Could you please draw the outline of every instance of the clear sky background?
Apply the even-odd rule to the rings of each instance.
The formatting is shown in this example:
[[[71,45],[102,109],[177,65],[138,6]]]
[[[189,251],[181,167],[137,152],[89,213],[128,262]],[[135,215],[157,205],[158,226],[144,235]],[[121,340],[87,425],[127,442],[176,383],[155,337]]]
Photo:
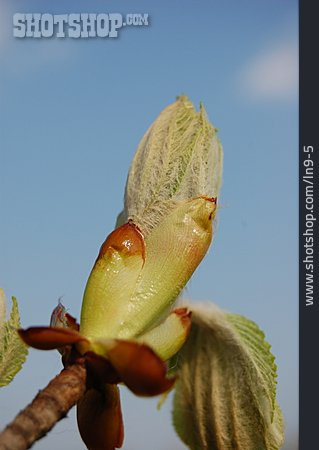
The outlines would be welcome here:
[[[202,100],[224,146],[224,172],[217,231],[209,253],[188,285],[185,296],[192,299],[213,301],[224,309],[246,315],[257,322],[265,332],[277,359],[278,369],[278,392],[286,423],[287,439],[286,450],[297,450],[298,398],[297,257],[298,33],[298,2],[294,0],[238,0],[102,1],[2,1],[0,5],[0,44],[1,62],[0,173],[1,205],[0,238],[0,283],[9,297],[14,294],[18,298],[23,326],[46,325],[60,295],[71,314],[79,317],[83,289],[101,243],[114,226],[116,216],[121,208],[127,171],[138,142],[157,115],[180,94],[187,94],[196,105]],[[150,26],[122,28],[115,39],[17,39],[12,37],[12,14],[17,12],[46,13],[149,13]],[[124,449],[180,450],[184,449],[170,424],[170,400],[158,413],[155,400],[138,399],[122,388],[122,399],[126,436]],[[12,384],[0,390],[0,427],[4,426],[61,368],[58,353],[31,350],[27,362]],[[82,449],[73,413],[34,447],[38,450]]]

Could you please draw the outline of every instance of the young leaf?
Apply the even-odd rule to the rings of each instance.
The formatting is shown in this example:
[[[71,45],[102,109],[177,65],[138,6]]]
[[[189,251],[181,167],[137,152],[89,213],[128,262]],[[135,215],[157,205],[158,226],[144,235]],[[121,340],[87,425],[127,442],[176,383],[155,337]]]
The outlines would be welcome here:
[[[164,109],[145,134],[139,145],[131,165],[127,180],[125,195],[125,208],[118,218],[117,227],[131,218],[140,228],[144,237],[179,203],[198,196],[214,197],[218,196],[221,183],[223,155],[222,147],[217,135],[217,131],[209,121],[202,104],[198,113],[187,97],[182,96],[177,98],[176,102]]]
[[[18,307],[16,298],[12,296],[12,307],[10,317],[8,321],[4,321],[4,314],[2,314],[2,323],[0,323],[0,387],[5,386],[11,382],[16,373],[20,370],[28,352],[26,345],[20,340],[17,330],[20,326],[20,321]],[[4,297],[3,291],[1,289],[0,296],[0,309],[3,309]]]
[[[276,402],[276,366],[268,344],[264,339],[264,334],[255,323],[239,315],[224,313],[216,307],[207,305],[203,307],[192,307],[192,326],[189,339],[178,355],[178,379],[174,401],[173,422],[179,436],[190,449],[229,450],[235,449],[244,450],[278,450],[283,445],[283,421],[279,407]]]

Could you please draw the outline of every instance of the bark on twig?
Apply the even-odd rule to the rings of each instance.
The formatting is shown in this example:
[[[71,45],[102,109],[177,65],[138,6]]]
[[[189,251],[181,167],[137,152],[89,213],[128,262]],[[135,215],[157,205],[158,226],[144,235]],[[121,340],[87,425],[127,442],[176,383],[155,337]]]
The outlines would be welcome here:
[[[60,419],[64,417],[83,395],[86,388],[86,370],[83,358],[82,359],[64,369],[42,390],[37,395],[29,405],[17,415],[15,419],[0,433],[0,450],[24,450],[31,447],[34,442],[44,436]]]

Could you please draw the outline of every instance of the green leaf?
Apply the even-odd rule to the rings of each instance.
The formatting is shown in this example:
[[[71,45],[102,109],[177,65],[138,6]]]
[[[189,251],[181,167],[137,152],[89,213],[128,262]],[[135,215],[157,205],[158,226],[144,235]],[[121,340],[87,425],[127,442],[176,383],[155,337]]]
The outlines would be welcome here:
[[[16,330],[20,327],[20,321],[18,307],[16,298],[12,296],[12,307],[9,320],[4,322],[4,314],[2,314],[0,325],[0,387],[5,386],[11,382],[16,373],[20,370],[28,352],[26,345],[20,339]],[[3,311],[4,299],[4,294],[1,289],[0,296],[0,312]]]
[[[212,304],[204,306],[192,306],[192,327],[189,339],[178,355],[178,364],[177,373],[179,378],[174,399],[173,423],[179,436],[190,449],[229,450],[278,450],[283,444],[283,421],[279,407],[276,401],[276,366],[269,345],[264,338],[264,334],[255,323],[242,316],[224,313]]]

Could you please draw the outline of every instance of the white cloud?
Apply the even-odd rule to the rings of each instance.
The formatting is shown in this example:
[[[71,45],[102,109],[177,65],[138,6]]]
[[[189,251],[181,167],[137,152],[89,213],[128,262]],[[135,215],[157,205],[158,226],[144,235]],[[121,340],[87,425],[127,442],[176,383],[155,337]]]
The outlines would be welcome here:
[[[240,87],[243,94],[257,100],[276,100],[281,101],[296,98],[298,93],[298,46],[297,42],[286,42],[279,43],[271,48],[260,53],[242,69],[239,75]]]

